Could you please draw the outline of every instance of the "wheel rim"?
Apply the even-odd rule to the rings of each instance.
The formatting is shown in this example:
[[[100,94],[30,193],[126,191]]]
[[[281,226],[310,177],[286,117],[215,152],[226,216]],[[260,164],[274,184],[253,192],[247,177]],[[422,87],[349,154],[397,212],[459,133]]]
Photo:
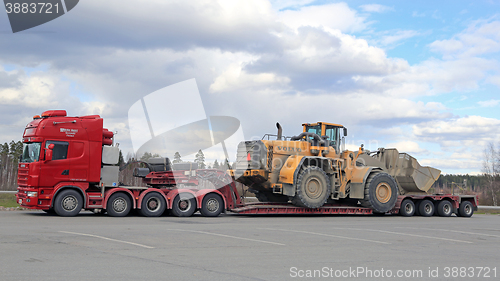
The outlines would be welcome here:
[[[376,190],[376,196],[378,201],[382,203],[387,203],[390,199],[392,195],[392,191],[390,187],[387,183],[381,183],[377,185]]]
[[[72,211],[76,209],[78,205],[78,201],[76,197],[72,195],[71,195],[64,197],[64,199],[62,201],[62,206],[65,211]]]
[[[179,199],[178,207],[181,212],[185,212],[189,210],[191,207],[191,200],[187,199],[181,199],[180,201]]]
[[[409,214],[412,212],[413,212],[413,208],[412,204],[408,203],[405,205],[405,211],[408,215]]]
[[[467,204],[464,208],[465,214],[469,215],[472,211],[471,205]]]
[[[431,204],[427,203],[424,205],[424,209],[425,213],[429,214],[432,210]]]
[[[146,205],[147,209],[154,212],[154,211],[158,211],[161,207],[161,203],[158,199],[153,197],[148,200]]]
[[[214,199],[216,198],[211,198],[207,201],[206,206],[206,208],[209,212],[213,213],[217,211],[218,210],[220,205],[218,200]]]
[[[306,183],[305,187],[306,194],[309,198],[314,199],[319,198],[323,192],[323,187],[319,179],[315,178],[310,178]]]
[[[444,214],[448,214],[451,213],[451,209],[450,205],[446,204],[443,206],[443,212]]]
[[[113,201],[113,210],[118,213],[122,213],[126,210],[127,206],[127,203],[124,198],[120,197]]]

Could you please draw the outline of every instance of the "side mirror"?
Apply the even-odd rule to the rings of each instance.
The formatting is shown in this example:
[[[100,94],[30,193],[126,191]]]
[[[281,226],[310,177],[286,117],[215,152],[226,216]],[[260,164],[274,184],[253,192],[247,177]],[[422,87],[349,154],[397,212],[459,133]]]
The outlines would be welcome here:
[[[45,150],[45,161],[51,161],[53,156],[53,152],[54,144],[50,144]]]
[[[347,128],[344,128],[344,137],[347,136]]]

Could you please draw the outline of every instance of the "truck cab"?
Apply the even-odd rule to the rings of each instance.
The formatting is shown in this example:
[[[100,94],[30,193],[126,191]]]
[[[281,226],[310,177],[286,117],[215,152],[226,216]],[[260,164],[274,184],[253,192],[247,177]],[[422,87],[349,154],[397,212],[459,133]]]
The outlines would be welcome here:
[[[18,168],[18,187],[17,200],[20,205],[27,208],[49,210],[53,208],[52,200],[61,190],[70,189],[82,195],[88,188],[97,188],[101,181],[101,172],[103,147],[112,145],[113,133],[103,127],[103,119],[96,115],[76,117],[68,117],[65,110],[51,110],[45,112],[40,116],[34,116],[32,121],[27,124],[23,136],[23,151]],[[73,201],[69,197],[66,206],[70,209]]]

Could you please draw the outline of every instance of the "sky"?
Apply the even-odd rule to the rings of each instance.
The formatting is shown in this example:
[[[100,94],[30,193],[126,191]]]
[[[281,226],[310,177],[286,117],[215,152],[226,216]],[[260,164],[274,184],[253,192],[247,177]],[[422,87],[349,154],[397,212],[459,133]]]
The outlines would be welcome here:
[[[284,135],[291,136],[301,133],[301,123],[322,121],[342,124],[348,128],[347,147],[354,150],[361,144],[372,151],[380,147],[394,147],[417,158],[421,164],[436,167],[445,173],[476,174],[481,172],[483,151],[488,143],[500,141],[500,56],[500,1],[362,1],[258,0],[178,1],[84,0],[64,16],[28,30],[12,33],[6,12],[0,12],[0,143],[21,139],[24,128],[34,115],[50,109],[65,109],[71,117],[92,114],[102,115],[106,128],[118,132],[116,138],[125,154],[133,151],[128,120],[128,110],[142,98],[162,88],[195,78],[206,116],[230,116],[238,119],[245,139],[259,138],[266,133],[276,133],[275,122],[281,122]],[[180,101],[187,110],[191,109],[182,97],[156,105],[168,112],[178,110]],[[222,157],[214,152],[206,155],[209,160]]]

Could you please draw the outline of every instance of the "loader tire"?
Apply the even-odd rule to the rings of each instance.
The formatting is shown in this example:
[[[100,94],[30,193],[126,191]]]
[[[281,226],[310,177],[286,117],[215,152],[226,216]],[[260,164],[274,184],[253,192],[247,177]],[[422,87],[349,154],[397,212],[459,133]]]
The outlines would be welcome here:
[[[365,207],[370,208],[376,213],[385,213],[393,209],[396,203],[398,194],[397,193],[397,185],[393,177],[386,173],[372,173],[367,179],[365,186],[364,195],[364,199],[360,200],[361,205]]]
[[[289,200],[288,196],[279,194],[275,194],[269,191],[259,191],[254,193],[259,202],[272,202],[285,203],[289,201]]]
[[[330,181],[327,175],[321,168],[314,166],[309,166],[304,169],[299,173],[295,187],[296,187],[296,194],[292,201],[294,205],[311,208],[318,208],[324,205],[331,194],[331,186]]]

